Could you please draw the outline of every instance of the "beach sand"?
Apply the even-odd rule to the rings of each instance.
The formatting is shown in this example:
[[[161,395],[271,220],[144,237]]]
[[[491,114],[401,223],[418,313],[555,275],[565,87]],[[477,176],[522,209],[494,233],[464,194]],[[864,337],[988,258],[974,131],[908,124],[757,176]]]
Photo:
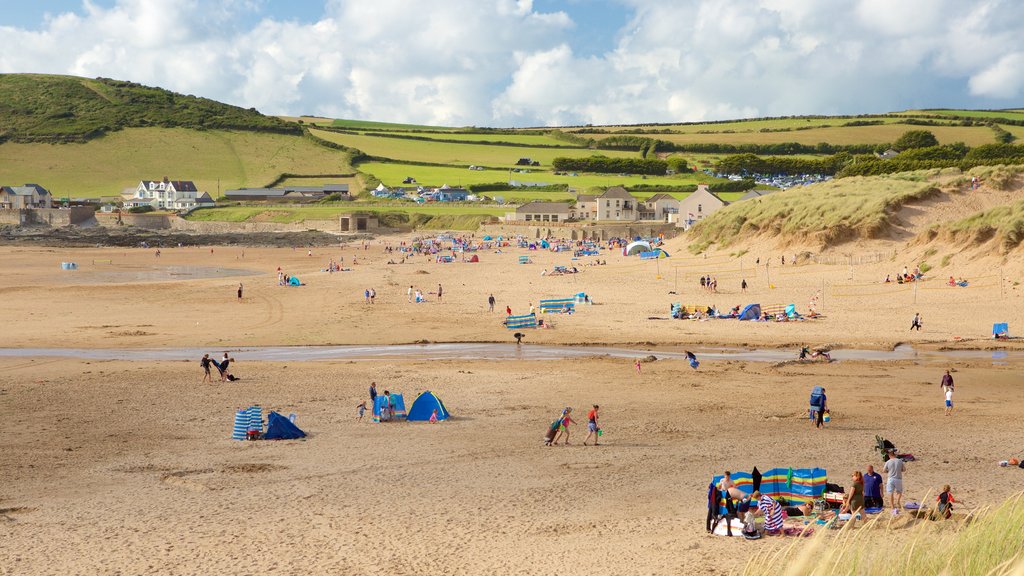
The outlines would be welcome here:
[[[686,574],[729,572],[757,552],[787,542],[771,538],[754,543],[704,535],[704,493],[711,476],[721,471],[821,466],[841,485],[853,470],[881,462],[873,447],[877,432],[918,457],[906,473],[907,499],[920,499],[949,482],[964,510],[999,500],[1024,484],[1020,470],[994,466],[1019,444],[1019,366],[961,365],[954,416],[943,417],[937,367],[906,362],[767,365],[735,362],[705,363],[696,372],[676,359],[647,363],[639,377],[628,360],[593,359],[526,363],[498,361],[248,363],[241,357],[233,370],[243,379],[233,383],[201,384],[197,362],[149,363],[5,359],[0,362],[0,408],[3,412],[0,565],[4,574],[224,573],[463,574],[501,573]],[[424,388],[440,395],[455,418],[438,424],[357,422],[354,407],[365,398],[370,380],[411,400]],[[254,403],[289,414],[311,435],[302,441],[237,442],[229,439],[234,409]],[[568,404],[582,421],[591,403],[602,404],[603,446],[581,447],[585,423],[574,427],[570,446],[542,447],[543,428]],[[826,386],[835,417],[825,430],[814,430],[805,417],[809,389],[816,384]]]
[[[868,463],[880,464],[873,438],[878,433],[919,458],[907,470],[907,497],[920,500],[949,482],[965,510],[991,504],[1024,487],[1022,471],[995,467],[996,461],[1018,455],[1022,395],[1018,365],[981,360],[934,363],[922,361],[783,364],[705,360],[696,372],[677,359],[646,363],[638,377],[629,359],[587,358],[560,361],[390,360],[344,362],[254,362],[237,353],[234,384],[202,384],[198,358],[172,362],[136,362],[14,357],[0,360],[0,574],[250,574],[254,573],[417,574],[703,574],[732,572],[754,554],[789,542],[771,538],[752,543],[704,535],[705,492],[712,475],[728,470],[821,466],[840,484]],[[799,265],[772,272],[773,290],[762,271],[749,277],[728,254],[688,258],[677,241],[657,280],[655,264],[608,254],[608,266],[581,266],[583,274],[541,278],[540,270],[572,263],[566,254],[532,253],[535,264],[517,265],[520,250],[481,254],[480,264],[413,262],[389,266],[379,247],[293,249],[223,248],[164,248],[158,261],[151,250],[0,247],[0,286],[6,309],[0,347],[158,348],[207,347],[211,353],[244,345],[345,344],[511,340],[499,313],[485,312],[488,293],[518,313],[542,298],[587,292],[597,303],[569,317],[554,316],[555,329],[528,331],[527,343],[649,344],[654,348],[720,344],[777,347],[825,343],[885,348],[901,341],[933,346],[987,346],[992,321],[1024,327],[1024,315],[1011,282],[957,290],[937,280],[920,285],[916,307],[911,288],[876,283],[895,262],[856,267],[851,282],[849,266]],[[795,303],[800,308],[825,283],[824,319],[796,324],[647,320],[666,316],[670,302],[734,305]],[[356,422],[355,409],[371,381],[411,399],[427,388],[440,395],[456,418],[440,424]],[[297,417],[310,437],[302,441],[236,442],[229,439],[234,410],[255,403]],[[543,430],[567,404],[577,408],[573,446],[542,447]],[[814,385],[826,386],[835,421],[817,431],[806,421],[807,396]],[[581,447],[586,413],[592,403],[602,404],[603,447]],[[946,366],[957,370],[956,413],[945,418],[938,382]],[[404,291],[411,284],[429,292],[444,285],[444,303],[407,304]],[[701,272],[719,276],[721,295],[707,295],[694,286]],[[169,266],[188,267],[209,278],[166,280]],[[342,254],[353,271],[329,275],[317,270]],[[308,285],[276,287],[277,266]],[[879,531],[878,542],[909,539],[909,530]],[[919,309],[926,320],[922,333],[908,333],[910,318]],[[980,262],[960,273],[982,276],[993,264]],[[216,277],[224,269],[254,271],[257,275]],[[363,289],[377,290],[377,304],[363,303]],[[63,273],[60,261],[77,261],[81,270]],[[739,278],[748,277],[750,294],[738,294]],[[235,302],[237,282],[245,283],[245,299]]]

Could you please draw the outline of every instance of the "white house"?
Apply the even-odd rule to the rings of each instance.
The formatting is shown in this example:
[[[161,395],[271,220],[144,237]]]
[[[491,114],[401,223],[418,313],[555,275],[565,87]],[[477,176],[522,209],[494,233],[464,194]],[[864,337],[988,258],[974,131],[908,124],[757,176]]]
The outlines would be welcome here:
[[[166,177],[161,181],[141,181],[129,197],[125,199],[124,205],[129,208],[133,207],[150,206],[158,210],[189,210],[202,206],[211,206],[215,203],[208,193],[198,191],[193,181],[169,181]]]
[[[729,204],[708,189],[708,185],[700,184],[697,190],[679,203],[678,211],[679,217],[677,225],[688,229],[693,223],[703,219]]]

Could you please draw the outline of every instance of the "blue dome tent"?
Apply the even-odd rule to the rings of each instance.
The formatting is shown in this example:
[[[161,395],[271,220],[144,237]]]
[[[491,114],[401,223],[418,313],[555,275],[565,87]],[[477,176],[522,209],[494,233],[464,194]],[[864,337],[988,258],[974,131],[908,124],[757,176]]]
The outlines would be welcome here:
[[[407,421],[428,421],[434,410],[437,410],[437,420],[446,420],[450,415],[440,398],[430,391],[425,391],[416,398],[408,412]]]
[[[263,437],[266,440],[291,439],[303,438],[307,435],[287,418],[276,412],[271,411],[268,416],[268,421],[267,430]]]

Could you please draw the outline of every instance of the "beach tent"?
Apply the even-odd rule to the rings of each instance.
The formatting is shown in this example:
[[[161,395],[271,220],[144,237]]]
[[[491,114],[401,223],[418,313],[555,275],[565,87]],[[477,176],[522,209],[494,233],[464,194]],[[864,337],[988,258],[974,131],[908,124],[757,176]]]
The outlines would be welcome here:
[[[749,304],[742,310],[739,316],[739,320],[757,320],[761,315],[761,309],[759,304]]]
[[[643,252],[648,252],[652,250],[652,246],[647,241],[637,241],[627,245],[623,251],[623,256],[630,256],[639,254]]]
[[[483,241],[492,241],[492,237],[488,235],[487,235],[483,237]]]
[[[785,307],[785,313],[787,317],[791,319],[795,318],[799,316],[795,308],[795,304],[790,304]]]
[[[391,420],[402,419],[406,418],[406,411],[402,394],[390,393],[392,408]],[[374,422],[381,422],[381,408],[384,406],[387,399],[384,395],[380,395],[375,398],[373,409],[373,418]]]
[[[292,286],[300,286],[301,284],[300,280],[297,277],[293,276],[289,279],[289,284]]]
[[[474,254],[469,258],[468,262],[473,263],[477,263],[479,262],[479,258],[478,255]]]
[[[263,437],[266,440],[293,439],[301,438],[307,435],[287,418],[276,412],[271,411],[268,416],[267,430]]]
[[[540,246],[542,249],[546,249],[550,248],[550,245],[548,241],[546,240],[541,240]]]
[[[641,259],[657,259],[666,258],[670,256],[665,250],[660,248],[657,248],[651,251],[641,252],[640,255]]]
[[[1007,338],[1009,337],[1008,328],[1008,323],[994,323],[993,326],[992,333],[993,337],[1002,337]]]
[[[430,391],[425,391],[416,398],[408,412],[407,421],[428,421],[435,409],[437,412],[437,420],[446,420],[450,415],[440,398]]]

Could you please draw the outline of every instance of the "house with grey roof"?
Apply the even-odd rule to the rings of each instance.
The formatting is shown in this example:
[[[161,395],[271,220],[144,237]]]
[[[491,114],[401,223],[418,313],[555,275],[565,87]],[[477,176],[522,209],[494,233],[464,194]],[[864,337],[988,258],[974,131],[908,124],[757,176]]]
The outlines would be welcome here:
[[[0,186],[0,209],[50,208],[52,205],[52,196],[49,191],[37,184],[29,183],[20,186]]]
[[[599,222],[608,221],[633,221],[638,219],[637,201],[623,186],[614,186],[607,189],[605,193],[597,197],[597,207],[595,213],[594,220]]]
[[[673,215],[680,213],[679,210],[680,201],[671,195],[663,193],[658,193],[642,201],[638,201],[639,209],[639,220],[646,221],[654,221],[669,222]]]
[[[188,211],[201,206],[213,205],[213,200],[207,193],[198,191],[194,182],[182,180],[172,181],[165,177],[161,180],[143,180],[133,189],[129,189],[125,192],[131,192],[124,200],[124,205],[129,208],[148,206],[158,210]]]
[[[244,188],[226,191],[223,196],[228,200],[251,202],[312,202],[333,194],[338,194],[342,200],[352,200],[348,184],[325,184],[321,186],[290,186],[278,188]]]

